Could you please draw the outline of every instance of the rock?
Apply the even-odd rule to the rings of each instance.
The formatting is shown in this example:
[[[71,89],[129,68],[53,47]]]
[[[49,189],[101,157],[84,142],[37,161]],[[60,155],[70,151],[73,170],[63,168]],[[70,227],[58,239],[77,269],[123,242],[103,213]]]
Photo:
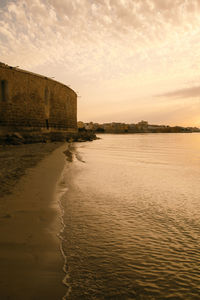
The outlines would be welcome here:
[[[16,138],[24,140],[21,134],[17,132],[14,132],[13,135],[13,137],[17,137]]]

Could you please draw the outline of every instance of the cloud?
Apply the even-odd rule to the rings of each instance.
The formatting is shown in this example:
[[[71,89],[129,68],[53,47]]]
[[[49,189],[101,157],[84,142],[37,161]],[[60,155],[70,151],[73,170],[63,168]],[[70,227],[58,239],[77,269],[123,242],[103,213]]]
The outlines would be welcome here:
[[[97,1],[83,0],[67,0],[63,1],[51,0],[18,0],[7,2],[7,6],[4,5],[0,14],[1,16],[0,27],[9,29],[9,35],[1,31],[1,36],[7,39],[5,56],[9,59],[13,60],[14,56],[20,60],[20,50],[26,47],[27,51],[32,54],[24,58],[31,66],[31,61],[30,57],[37,56],[37,50],[40,58],[38,61],[39,65],[42,61],[58,61],[65,58],[68,61],[70,56],[76,58],[81,56],[83,62],[88,59],[86,51],[96,64],[102,64],[102,55],[105,60],[108,55],[110,62],[115,56],[120,57],[118,64],[122,61],[123,69],[128,59],[135,63],[134,57],[141,59],[145,57],[147,59],[152,56],[152,50],[156,56],[165,55],[164,50],[168,54],[172,49],[167,47],[166,42],[169,38],[174,44],[175,49],[180,46],[182,34],[187,39],[186,32],[199,28],[199,7],[200,5],[198,0],[185,1],[171,0],[101,0]],[[46,59],[43,55],[39,55],[42,51],[46,53]],[[13,39],[17,40],[14,46]],[[117,60],[111,63],[117,64]],[[55,56],[55,51],[59,54]]]
[[[93,101],[99,104],[104,96],[109,93],[109,98],[112,103],[115,99],[123,105],[127,98],[137,99],[139,95],[147,97],[156,94],[161,94],[163,90],[170,90],[173,85],[173,90],[178,91],[185,81],[192,81],[199,77],[200,67],[200,0],[89,0],[0,0],[0,52],[2,61],[11,65],[18,65],[22,68],[41,73],[47,76],[54,76],[59,80],[74,87],[81,92],[87,88],[87,93],[85,93],[86,104]],[[92,85],[93,93],[89,92]],[[134,109],[136,100],[132,103]]]
[[[157,95],[157,97],[161,97],[178,98],[193,98],[197,97],[200,98],[200,86],[194,86],[196,87],[185,88],[169,92],[163,94]]]

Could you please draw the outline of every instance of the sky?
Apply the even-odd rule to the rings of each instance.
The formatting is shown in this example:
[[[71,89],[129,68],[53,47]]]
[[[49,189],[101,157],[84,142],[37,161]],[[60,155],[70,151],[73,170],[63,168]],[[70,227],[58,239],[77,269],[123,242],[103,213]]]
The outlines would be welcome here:
[[[98,122],[117,122],[136,123],[142,120],[146,120],[151,124],[158,124],[190,126],[200,126],[200,0],[0,0],[0,61],[10,65],[51,77],[71,87],[78,95],[78,120]]]

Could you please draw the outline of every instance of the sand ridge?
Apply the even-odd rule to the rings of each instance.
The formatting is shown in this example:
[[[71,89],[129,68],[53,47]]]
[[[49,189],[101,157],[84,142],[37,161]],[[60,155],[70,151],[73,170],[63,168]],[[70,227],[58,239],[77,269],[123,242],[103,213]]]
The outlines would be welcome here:
[[[0,270],[1,274],[0,283],[0,299],[55,299],[62,299],[66,289],[62,282],[64,275],[62,270],[63,266],[63,259],[60,250],[60,242],[57,236],[61,227],[59,216],[59,209],[54,196],[55,187],[63,168],[66,158],[63,153],[67,147],[67,143],[55,146],[47,145],[51,150],[40,150],[46,146],[37,145],[23,145],[22,148],[27,146],[29,158],[33,155],[34,167],[25,170],[23,163],[19,168],[19,174],[26,173],[23,177],[17,176],[17,182],[13,181],[11,175],[11,183],[15,184],[13,189],[6,189],[0,199],[1,210],[0,217]],[[38,156],[43,157],[54,149],[58,148],[37,164]],[[34,151],[31,151],[31,146],[33,146]],[[38,155],[37,151],[43,152]],[[17,159],[20,164],[20,157]]]

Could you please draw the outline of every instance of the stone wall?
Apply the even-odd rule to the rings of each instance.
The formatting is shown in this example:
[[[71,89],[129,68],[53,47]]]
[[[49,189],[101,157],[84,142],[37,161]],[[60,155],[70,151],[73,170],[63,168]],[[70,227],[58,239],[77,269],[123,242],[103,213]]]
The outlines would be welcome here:
[[[36,131],[48,133],[49,132],[77,132],[77,95],[73,90],[63,84],[49,78],[42,76],[16,68],[11,67],[4,64],[0,63],[0,132],[14,131],[20,132],[29,131],[31,132]]]

